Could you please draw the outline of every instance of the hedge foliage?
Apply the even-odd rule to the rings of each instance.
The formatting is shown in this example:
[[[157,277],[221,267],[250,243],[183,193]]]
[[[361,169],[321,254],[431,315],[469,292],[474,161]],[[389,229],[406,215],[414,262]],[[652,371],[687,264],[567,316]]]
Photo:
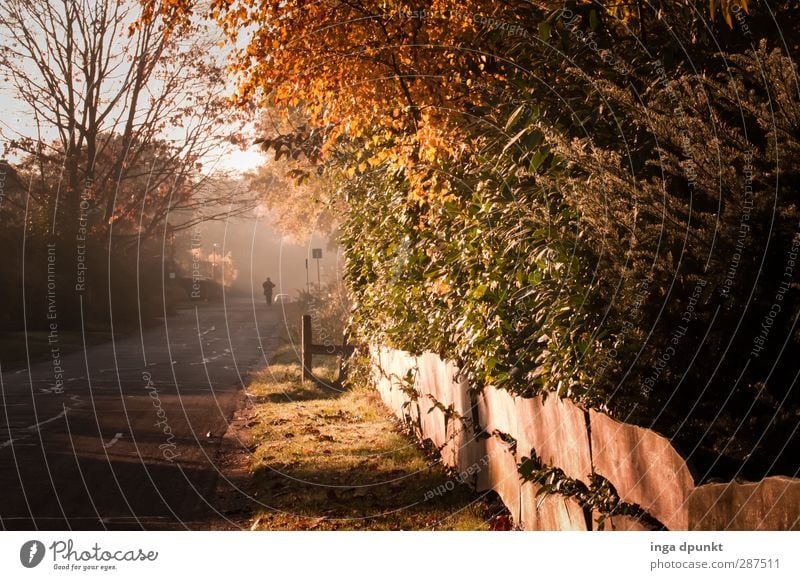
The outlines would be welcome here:
[[[561,13],[540,14],[539,42],[497,42],[514,66],[506,87],[479,87],[481,105],[460,113],[470,152],[433,167],[451,186],[445,200],[411,203],[403,170],[372,170],[342,180],[341,193],[349,209],[342,229],[347,261],[346,277],[355,300],[351,326],[366,340],[416,352],[430,350],[457,361],[477,389],[489,384],[528,396],[552,392],[669,434],[701,471],[700,476],[797,472],[798,465],[790,450],[797,442],[798,402],[795,361],[800,353],[796,323],[800,236],[798,201],[800,113],[796,67],[784,47],[731,30],[713,38],[685,19],[671,29],[654,23],[648,34],[666,46],[659,56],[620,48],[641,41],[642,34],[611,23],[608,14],[575,10],[569,20]],[[342,151],[355,151],[363,144],[356,139],[342,144]],[[684,55],[669,52],[683,41],[690,47]],[[750,30],[766,25],[751,12]]]
[[[791,55],[797,53],[797,2],[771,7],[762,2],[711,3],[714,20],[701,3],[661,1],[621,5],[603,2],[468,2],[469,8],[488,12],[470,19],[444,0],[412,4],[440,10],[376,12],[372,1],[335,3],[339,12],[316,11],[314,17],[333,24],[344,17],[339,37],[326,25],[315,50],[331,59],[321,70],[330,77],[308,77],[302,65],[294,90],[281,85],[280,57],[303,60],[310,42],[279,44],[279,56],[260,65],[269,75],[247,77],[248,82],[292,103],[310,102],[311,126],[263,141],[279,155],[304,160],[294,177],[321,176],[335,188],[330,207],[345,208],[340,232],[352,302],[351,332],[366,342],[385,344],[413,352],[433,351],[458,363],[476,390],[490,384],[525,396],[554,394],[666,433],[700,471],[699,477],[796,473],[800,395],[795,385],[800,343],[797,329],[798,307],[800,85]],[[374,71],[375,79],[348,78],[348,57],[360,75]],[[301,28],[304,15],[272,7]],[[340,40],[365,43],[359,50],[343,54]],[[377,46],[382,34],[392,38],[386,46]],[[372,115],[373,129],[363,124]]]

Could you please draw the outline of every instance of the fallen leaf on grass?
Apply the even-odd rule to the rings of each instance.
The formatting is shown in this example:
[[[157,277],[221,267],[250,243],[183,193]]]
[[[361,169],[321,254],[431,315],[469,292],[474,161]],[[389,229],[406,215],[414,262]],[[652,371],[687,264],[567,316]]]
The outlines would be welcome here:
[[[325,516],[318,518],[311,523],[308,527],[307,530],[312,530],[318,527],[328,519]]]

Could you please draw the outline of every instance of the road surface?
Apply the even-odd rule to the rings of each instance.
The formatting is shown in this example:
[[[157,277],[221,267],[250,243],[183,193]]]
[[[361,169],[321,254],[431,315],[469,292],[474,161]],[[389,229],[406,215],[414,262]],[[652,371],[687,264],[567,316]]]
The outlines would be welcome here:
[[[214,505],[214,489],[220,476],[216,455],[228,423],[239,403],[248,373],[263,367],[274,346],[282,318],[279,306],[268,307],[248,300],[229,301],[224,305],[205,305],[179,312],[156,327],[61,357],[59,370],[52,360],[34,364],[29,368],[0,374],[0,525],[2,529],[90,530],[95,529],[202,529],[219,516]]]

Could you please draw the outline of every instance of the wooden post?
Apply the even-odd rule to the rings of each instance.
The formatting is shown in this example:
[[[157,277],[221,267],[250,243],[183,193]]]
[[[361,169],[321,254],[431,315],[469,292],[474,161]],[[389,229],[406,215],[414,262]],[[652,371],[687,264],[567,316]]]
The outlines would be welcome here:
[[[313,366],[312,343],[312,328],[310,315],[303,315],[301,327],[301,362],[303,370],[302,375],[302,379],[313,379],[313,375],[312,370]]]

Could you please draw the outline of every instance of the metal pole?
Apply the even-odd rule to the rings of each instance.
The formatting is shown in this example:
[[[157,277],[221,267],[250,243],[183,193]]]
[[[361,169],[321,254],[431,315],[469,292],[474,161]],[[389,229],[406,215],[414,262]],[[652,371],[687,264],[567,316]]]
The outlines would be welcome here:
[[[317,265],[318,283],[318,293],[322,294],[321,293],[320,271],[320,260],[318,257],[317,261]]]
[[[305,262],[305,266],[307,282],[306,285],[307,291],[310,295],[311,289],[309,276],[308,259],[306,257]]]

